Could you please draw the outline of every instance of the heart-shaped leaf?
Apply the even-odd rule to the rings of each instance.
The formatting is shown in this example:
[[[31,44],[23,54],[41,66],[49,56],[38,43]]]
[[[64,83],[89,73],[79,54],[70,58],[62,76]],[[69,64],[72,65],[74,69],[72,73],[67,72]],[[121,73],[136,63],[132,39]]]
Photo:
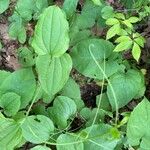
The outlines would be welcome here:
[[[100,66],[105,73],[107,77],[108,77],[117,72],[121,67],[115,60],[115,55],[113,52],[114,47],[110,42],[100,39],[89,39],[83,41],[78,44],[72,49],[71,54],[73,61],[74,66],[79,72],[88,77],[99,79],[103,79],[103,73],[96,64],[91,54],[92,52],[93,55],[98,62]],[[91,51],[91,53],[90,52]]]
[[[142,96],[144,94],[145,88],[143,88],[144,86],[144,82],[143,78],[144,78],[141,72],[134,70],[130,69],[132,70],[128,70],[126,73],[122,72],[117,73],[110,77],[110,81],[111,85],[109,84],[107,88],[107,94],[111,105],[113,110],[117,109],[116,108],[116,107],[120,108],[124,106],[128,103],[135,97],[140,93],[142,94],[138,96]],[[115,93],[115,97],[114,95]]]

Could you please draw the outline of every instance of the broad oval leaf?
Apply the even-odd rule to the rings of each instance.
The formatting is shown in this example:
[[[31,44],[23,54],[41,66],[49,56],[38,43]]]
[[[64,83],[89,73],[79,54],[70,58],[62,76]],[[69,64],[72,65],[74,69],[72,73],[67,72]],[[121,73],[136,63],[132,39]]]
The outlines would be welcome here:
[[[47,117],[42,115],[39,115],[35,116],[29,116],[23,120],[23,122],[21,126],[22,130],[23,137],[28,141],[36,144],[43,143],[49,140],[50,135],[51,135],[54,130],[54,126],[52,121]]]
[[[21,102],[20,101],[21,96],[20,98],[20,96],[14,93],[10,92],[7,93],[2,95],[2,97],[0,99],[0,108],[1,106],[4,110],[4,113],[8,116],[12,116],[14,115],[19,111]]]
[[[65,53],[69,46],[69,38],[68,34],[69,28],[68,23],[66,19],[65,15],[59,7],[55,6],[51,6],[46,9],[45,9],[43,13],[40,17],[35,29],[34,37],[33,38],[32,45],[35,51],[38,55],[42,55],[49,54],[52,56],[60,56]]]
[[[71,99],[67,97],[63,96],[59,96],[54,100],[53,107],[49,107],[48,110],[49,115],[50,117],[54,122],[55,123],[57,124],[59,128],[63,128],[67,127],[68,122],[67,124],[67,122],[70,117],[74,115],[75,115],[75,114],[77,110],[75,102]]]
[[[58,57],[50,58],[49,55],[38,56],[36,63],[37,71],[39,76],[39,80],[41,84],[42,87],[46,93],[52,96],[53,96],[62,89],[65,84],[67,81],[69,77],[70,72],[72,67],[72,61],[69,55],[67,54],[65,54],[60,57]]]
[[[24,69],[18,70],[14,72],[6,78],[0,87],[0,94],[4,94],[8,92],[13,92],[19,95],[20,97],[21,95],[21,104],[20,108],[23,108],[27,106],[30,101],[31,101],[35,91],[36,87],[36,83],[34,75],[31,69],[31,68],[27,69]]]
[[[89,40],[85,40],[79,43],[72,49],[71,54],[70,54],[73,60],[73,64],[75,68],[76,69],[81,73],[86,76],[89,77],[101,80],[102,78],[103,80],[103,73],[96,64],[90,52],[91,51],[93,55],[98,62],[100,66],[105,73],[107,77],[108,77],[115,73],[123,67],[119,65],[118,64],[115,60],[117,55],[113,53],[114,45],[109,42],[105,40],[99,39],[87,39]]]
[[[107,86],[107,94],[111,105],[113,110],[116,110],[116,106],[118,106],[118,108],[120,108],[124,106],[128,103],[140,93],[142,94],[137,97],[140,97],[144,95],[145,88],[142,87],[146,87],[144,85],[144,78],[142,73],[138,71],[134,70],[130,69],[132,70],[128,70],[126,73],[122,72],[117,73],[110,77],[110,80],[109,78],[111,85],[110,87],[110,84]],[[114,90],[115,96],[117,98],[114,98],[114,95],[112,89]]]
[[[84,150],[84,146],[82,141],[80,140],[82,139],[79,139],[78,135],[72,134],[74,135],[62,134],[57,138],[57,146],[56,144],[57,150]]]
[[[129,144],[131,144],[131,146],[140,146],[140,150],[144,150],[149,149],[150,145],[149,139],[150,139],[150,107],[150,103],[146,98],[134,108],[133,112],[132,112],[127,125],[127,136]]]
[[[8,119],[3,117],[1,113],[0,116],[0,148],[7,149],[7,150],[11,150],[15,148],[19,143],[21,143],[23,137],[22,136],[21,129],[18,123],[16,122],[12,119]]]

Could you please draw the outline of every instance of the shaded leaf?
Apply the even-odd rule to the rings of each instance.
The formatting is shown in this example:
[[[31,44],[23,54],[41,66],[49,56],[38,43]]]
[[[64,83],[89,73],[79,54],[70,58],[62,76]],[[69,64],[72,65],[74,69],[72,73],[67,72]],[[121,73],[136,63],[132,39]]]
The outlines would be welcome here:
[[[114,91],[116,99],[115,100],[114,95],[113,93],[110,85],[107,86],[107,94],[111,105],[113,110],[115,110],[117,105],[119,109],[120,108],[124,106],[132,100],[138,94],[140,90],[145,91],[145,88],[143,89],[144,84],[143,79],[144,78],[141,72],[134,70],[130,69],[132,70],[128,70],[125,74],[124,72],[117,73],[110,77],[110,82]],[[141,93],[144,94],[144,92]],[[140,98],[142,96],[141,94]]]
[[[68,18],[69,18],[75,13],[77,5],[79,0],[65,0],[63,4],[63,9],[65,12]]]
[[[24,69],[18,70],[14,72],[6,78],[0,87],[1,94],[4,94],[8,92],[12,92],[17,94],[21,97],[20,101],[21,99],[21,104],[20,108],[23,108],[27,106],[30,101],[31,101],[35,91],[36,85],[36,83],[34,75],[31,69],[32,68],[27,68],[29,69]]]
[[[73,48],[70,54],[73,60],[73,64],[75,69],[76,69],[81,73],[86,76],[89,77],[101,80],[102,78],[103,80],[103,74],[99,68],[97,66],[91,55],[90,51],[91,51],[95,58],[97,60],[103,71],[105,70],[105,74],[106,74],[108,78],[110,76],[122,68],[122,66],[118,65],[119,64],[115,61],[117,54],[113,53],[114,46],[109,42],[105,40],[99,39],[90,39],[82,41],[79,43],[74,47]]]
[[[8,116],[13,116],[19,111],[21,102],[20,101],[21,96],[20,98],[20,96],[14,93],[9,92],[7,93],[2,95],[0,99],[0,108],[1,106],[4,110],[4,113]]]
[[[52,121],[47,117],[42,115],[39,115],[35,116],[29,116],[24,119],[21,126],[22,130],[23,137],[28,141],[36,144],[43,143],[49,140],[50,136],[54,130],[54,126]]]
[[[68,122],[67,124],[68,119],[74,115],[75,115],[75,114],[77,110],[75,102],[71,99],[67,97],[63,96],[60,96],[56,97],[55,101],[54,99],[53,107],[49,107],[48,112],[50,117],[54,122],[55,123],[57,124],[59,128],[63,128],[67,127]]]

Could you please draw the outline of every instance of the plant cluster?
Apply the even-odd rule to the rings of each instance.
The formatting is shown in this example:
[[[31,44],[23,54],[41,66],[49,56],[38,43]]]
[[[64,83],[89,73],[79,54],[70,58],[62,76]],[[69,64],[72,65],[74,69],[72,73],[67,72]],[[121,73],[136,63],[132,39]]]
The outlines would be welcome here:
[[[20,42],[20,48],[16,51],[18,55],[18,59],[21,65],[21,69],[10,72],[0,69],[0,150],[11,150],[18,149],[28,142],[33,144],[32,150],[48,150],[52,149],[63,150],[114,150],[131,149],[150,150],[150,145],[149,141],[150,139],[150,103],[145,96],[146,89],[144,72],[135,66],[140,60],[141,53],[144,49],[145,39],[137,29],[138,26],[141,22],[149,19],[150,9],[150,0],[120,0],[120,4],[123,5],[123,12],[112,7],[108,2],[101,0],[85,0],[81,10],[76,9],[80,0],[65,0],[60,7],[56,6],[52,0],[18,0],[15,5],[12,16],[9,19],[9,34],[11,38]],[[96,107],[91,109],[85,106],[81,96],[80,86],[74,79],[71,71],[73,68],[81,74],[97,83],[101,88],[100,94],[96,98]],[[9,6],[10,0],[0,0],[0,13],[4,13]],[[133,99],[139,104],[131,111],[121,110]],[[76,117],[82,121],[82,125],[76,129],[72,129],[72,125]],[[29,24],[35,25],[34,34],[28,35],[27,32]],[[131,53],[133,57],[132,62],[123,57],[126,52]],[[96,29],[101,29],[106,33],[102,36],[92,31]],[[1,49],[3,44],[0,44]]]

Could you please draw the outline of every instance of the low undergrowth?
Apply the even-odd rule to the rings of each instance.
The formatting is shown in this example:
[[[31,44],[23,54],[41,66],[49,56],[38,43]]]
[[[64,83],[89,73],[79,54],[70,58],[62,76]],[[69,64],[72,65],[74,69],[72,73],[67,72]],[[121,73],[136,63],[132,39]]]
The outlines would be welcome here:
[[[7,17],[9,23],[8,34],[11,39],[18,42],[19,48],[16,49],[17,59],[21,67],[11,72],[6,69],[0,70],[0,150],[28,149],[35,150],[104,150],[116,150],[131,149],[150,150],[150,125],[150,105],[148,93],[148,86],[149,82],[148,73],[149,59],[147,43],[148,35],[141,29],[141,25],[149,27],[150,0],[120,0],[116,2],[113,0],[87,0],[83,1],[75,0],[54,1],[52,0],[19,0],[15,1],[4,0],[0,0],[0,9],[1,17]],[[1,56],[5,44],[1,36]],[[88,89],[84,94],[86,88]]]

